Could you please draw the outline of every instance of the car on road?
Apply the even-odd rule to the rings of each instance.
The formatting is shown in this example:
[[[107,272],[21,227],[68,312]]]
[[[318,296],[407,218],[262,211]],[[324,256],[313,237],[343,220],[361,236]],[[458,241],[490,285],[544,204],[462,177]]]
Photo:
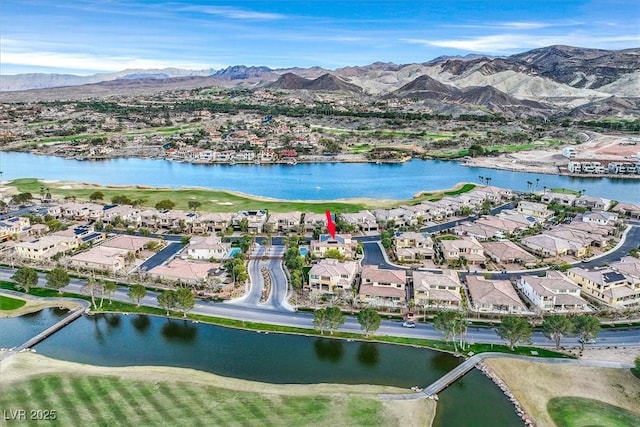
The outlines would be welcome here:
[[[415,328],[416,326],[415,322],[410,321],[406,321],[402,323],[402,326],[408,328]]]
[[[579,341],[582,344],[595,344],[596,342],[596,340],[594,339],[584,339],[580,338]]]

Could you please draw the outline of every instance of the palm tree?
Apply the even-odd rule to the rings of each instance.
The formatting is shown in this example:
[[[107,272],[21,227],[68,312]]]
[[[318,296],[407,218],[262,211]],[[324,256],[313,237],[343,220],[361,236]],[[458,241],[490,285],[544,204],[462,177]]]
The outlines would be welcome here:
[[[115,282],[108,281],[103,284],[103,295],[106,294],[109,300],[109,304],[113,303],[112,302],[111,295],[117,290],[117,286]],[[100,305],[101,307],[102,305],[102,300]]]

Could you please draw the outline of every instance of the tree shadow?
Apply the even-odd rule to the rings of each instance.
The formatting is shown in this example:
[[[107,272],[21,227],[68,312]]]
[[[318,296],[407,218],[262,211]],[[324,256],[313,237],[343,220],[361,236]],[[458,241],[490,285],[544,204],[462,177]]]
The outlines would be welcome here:
[[[188,343],[192,342],[196,339],[198,330],[196,326],[190,324],[183,320],[182,321],[176,320],[168,319],[161,329],[161,333],[167,342],[168,341],[182,343]]]
[[[339,362],[342,358],[344,354],[344,346],[342,340],[329,339],[325,339],[319,338],[314,341],[314,347],[315,353],[319,360],[326,360],[330,362],[335,363]]]
[[[379,361],[379,353],[378,346],[373,343],[361,343],[358,349],[357,354],[357,358],[359,362],[363,365],[368,367],[372,367],[376,365]]]

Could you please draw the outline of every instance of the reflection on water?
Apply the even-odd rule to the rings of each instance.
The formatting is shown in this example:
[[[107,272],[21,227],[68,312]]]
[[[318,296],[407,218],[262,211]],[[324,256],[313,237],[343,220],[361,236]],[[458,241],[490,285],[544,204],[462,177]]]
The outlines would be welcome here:
[[[357,355],[359,362],[368,367],[373,367],[378,363],[379,359],[379,354],[377,346],[373,343],[362,342],[358,348]]]
[[[408,389],[413,386],[426,386],[456,366],[460,360],[447,354],[414,347],[279,334],[264,334],[203,324],[194,324],[188,321],[145,316],[95,315],[78,319],[37,346],[38,352],[46,356],[83,363],[108,366],[161,365],[192,368],[225,376],[269,383],[328,383],[389,385]],[[512,407],[491,381],[473,372],[442,393],[435,427],[484,427],[520,425]]]
[[[150,321],[148,316],[142,315],[136,315],[131,318],[131,323],[135,330],[136,330],[141,333],[145,332],[149,329],[150,325]]]
[[[319,338],[314,341],[314,347],[315,353],[319,360],[326,360],[335,363],[339,362],[342,358],[344,353],[344,348],[342,340],[334,339],[327,339]]]
[[[166,323],[162,326],[161,331],[162,336],[168,341],[179,343],[192,343],[196,338],[198,330],[195,324],[189,323],[185,320],[166,319]]]

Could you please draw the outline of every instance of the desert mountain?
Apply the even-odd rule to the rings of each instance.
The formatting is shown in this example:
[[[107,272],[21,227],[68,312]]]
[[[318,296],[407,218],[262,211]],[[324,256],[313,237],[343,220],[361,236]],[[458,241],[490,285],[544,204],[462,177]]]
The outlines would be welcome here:
[[[324,74],[315,79],[307,79],[292,73],[285,73],[274,82],[265,86],[269,88],[284,90],[299,90],[322,91],[339,91],[360,93],[363,89],[356,85],[350,83],[341,78],[329,73]]]
[[[527,109],[535,110],[531,114],[566,114],[578,107],[584,106],[576,114],[588,116],[602,112],[608,112],[614,115],[633,115],[637,108],[636,98],[640,98],[640,48],[614,51],[563,46],[552,46],[505,57],[492,57],[473,55],[461,57],[443,57],[422,63],[403,65],[379,62],[368,65],[347,67],[329,71],[319,67],[279,69],[238,65],[219,70],[184,70],[171,68],[159,70],[127,70],[117,73],[83,76],[44,74],[30,74],[1,77],[0,85],[0,101],[11,101],[23,95],[10,91],[63,86],[72,87],[56,90],[45,89],[23,96],[28,99],[59,97],[65,99],[82,97],[84,91],[95,97],[108,93],[115,94],[126,91],[132,94],[184,88],[209,87],[226,87],[261,88],[294,91],[344,92],[361,97],[396,99],[417,103],[414,107],[449,111],[466,105],[472,108],[482,106],[494,111],[517,110],[517,115],[528,114]]]

